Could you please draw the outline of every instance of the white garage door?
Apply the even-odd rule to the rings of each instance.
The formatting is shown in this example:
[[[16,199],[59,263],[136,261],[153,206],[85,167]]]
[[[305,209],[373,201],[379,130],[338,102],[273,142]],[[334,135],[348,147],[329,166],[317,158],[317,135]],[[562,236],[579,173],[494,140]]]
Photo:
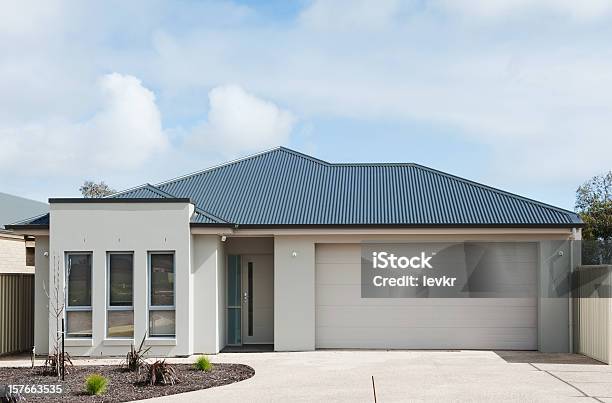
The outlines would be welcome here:
[[[535,298],[437,298],[361,299],[360,269],[361,246],[357,244],[317,244],[316,249],[316,348],[460,349],[502,349],[537,350],[537,303]],[[504,257],[521,255],[521,266],[533,267],[534,285],[536,280],[537,250],[535,244],[500,244],[500,248],[513,248],[507,252],[498,254]]]

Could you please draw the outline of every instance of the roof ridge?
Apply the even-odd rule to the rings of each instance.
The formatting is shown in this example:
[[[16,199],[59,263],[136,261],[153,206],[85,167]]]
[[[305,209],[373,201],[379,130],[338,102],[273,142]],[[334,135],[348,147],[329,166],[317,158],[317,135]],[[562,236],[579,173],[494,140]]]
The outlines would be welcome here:
[[[213,220],[222,223],[228,223],[227,221],[208,212],[204,210],[198,206],[194,203],[194,212],[204,215]],[[175,198],[177,196],[170,193],[161,189],[147,182],[146,186],[152,191],[157,192],[161,195],[165,197]]]
[[[149,183],[144,184],[121,192],[116,193],[117,195],[132,191],[137,189],[146,188],[153,192],[158,194],[164,198],[176,198],[177,196],[172,194],[153,185]],[[227,221],[208,212],[204,210],[198,206],[194,203],[195,210],[193,210],[199,214],[204,215],[213,220],[222,223],[228,223]]]
[[[147,188],[155,193],[157,193],[162,196],[169,198],[176,198],[176,196],[166,191],[162,190],[155,186],[150,184],[151,183],[146,183],[146,186]]]
[[[160,182],[155,185],[157,187],[180,181],[192,177],[232,165],[248,160],[252,159],[277,151],[281,151],[325,165],[330,165],[330,163],[291,149],[283,146],[278,146],[273,148],[245,156],[237,158],[233,160],[215,165],[207,168],[196,171],[167,180]]]
[[[154,193],[155,193],[164,198],[176,198],[176,196],[153,185],[147,182],[141,185],[134,187],[118,192],[102,197],[105,198],[114,198],[119,195],[125,194],[136,190],[145,188],[149,190]]]
[[[481,183],[452,174],[447,173],[430,167],[415,163],[411,163],[410,165],[416,168],[432,172],[449,178],[455,180],[472,185],[504,195],[530,203],[536,204],[542,207],[558,211],[558,212],[567,213],[577,216],[579,215],[575,212],[533,199],[511,192]]]
[[[282,146],[276,148],[279,150],[290,154],[291,154],[295,156],[309,160],[320,164],[329,166],[335,164],[320,159],[301,152]]]
[[[113,198],[117,196],[143,188],[150,188],[152,185],[149,183],[146,183],[136,186],[120,191],[118,191],[102,197],[103,198]]]
[[[217,221],[220,223],[224,223],[229,224],[229,222],[204,210],[197,206],[195,206],[195,212],[199,214],[203,215],[215,221]]]
[[[156,184],[155,186],[161,186],[166,185],[170,183],[177,182],[184,179],[198,175],[221,168],[227,166],[231,165],[250,159],[260,156],[267,153],[281,149],[282,147],[278,146],[271,149],[269,149],[250,155],[242,157],[226,162],[215,165],[196,171],[163,181]]]

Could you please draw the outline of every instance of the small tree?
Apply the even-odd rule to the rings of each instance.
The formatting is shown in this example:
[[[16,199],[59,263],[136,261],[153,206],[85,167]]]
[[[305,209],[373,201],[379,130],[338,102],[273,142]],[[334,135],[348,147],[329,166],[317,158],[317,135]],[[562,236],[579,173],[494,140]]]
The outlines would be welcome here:
[[[595,176],[578,188],[576,194],[576,210],[580,215],[585,224],[585,226],[582,232],[583,237],[582,248],[582,258],[583,264],[608,264],[612,263],[612,170],[606,174]]]
[[[586,182],[577,189],[576,196],[576,210],[580,215],[586,225],[583,231],[583,239],[590,240],[612,240],[612,170],[606,174],[595,176]]]
[[[51,295],[43,283],[43,289],[49,301],[49,314],[51,319],[55,321],[55,327],[56,329],[51,350],[45,362],[44,371],[52,374],[61,377],[66,373],[66,364],[72,365],[70,357],[63,349],[62,336],[63,338],[62,328],[61,324],[65,314],[65,300],[66,290],[65,283],[60,287],[61,275],[61,266],[59,261],[54,255],[53,264],[53,290]]]
[[[103,181],[96,183],[92,181],[85,181],[79,189],[84,198],[99,198],[107,196],[116,192],[115,190],[111,188]]]

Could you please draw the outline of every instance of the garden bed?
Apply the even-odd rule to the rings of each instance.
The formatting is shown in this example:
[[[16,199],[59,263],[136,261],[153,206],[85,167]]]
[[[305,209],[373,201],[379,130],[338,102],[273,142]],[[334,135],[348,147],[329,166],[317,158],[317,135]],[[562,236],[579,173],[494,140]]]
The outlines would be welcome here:
[[[212,371],[207,372],[195,370],[193,365],[177,364],[173,366],[181,382],[174,385],[160,385],[152,386],[140,384],[137,372],[129,372],[123,368],[116,366],[77,366],[70,368],[70,374],[66,374],[65,381],[58,380],[56,376],[43,375],[41,368],[0,368],[0,388],[6,385],[62,385],[62,394],[46,394],[22,393],[27,402],[38,401],[51,402],[55,401],[86,402],[123,402],[151,398],[204,389],[238,382],[252,377],[255,372],[251,367],[240,364],[214,364]],[[86,394],[84,387],[86,377],[94,373],[100,374],[108,379],[107,392],[101,396],[91,396]]]

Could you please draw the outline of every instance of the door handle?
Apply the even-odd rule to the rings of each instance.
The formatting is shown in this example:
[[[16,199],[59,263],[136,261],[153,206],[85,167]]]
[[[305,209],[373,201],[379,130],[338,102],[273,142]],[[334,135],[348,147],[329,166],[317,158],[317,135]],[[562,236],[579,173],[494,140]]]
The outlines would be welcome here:
[[[246,304],[248,301],[248,293],[246,292],[244,292],[243,297],[243,302]]]

